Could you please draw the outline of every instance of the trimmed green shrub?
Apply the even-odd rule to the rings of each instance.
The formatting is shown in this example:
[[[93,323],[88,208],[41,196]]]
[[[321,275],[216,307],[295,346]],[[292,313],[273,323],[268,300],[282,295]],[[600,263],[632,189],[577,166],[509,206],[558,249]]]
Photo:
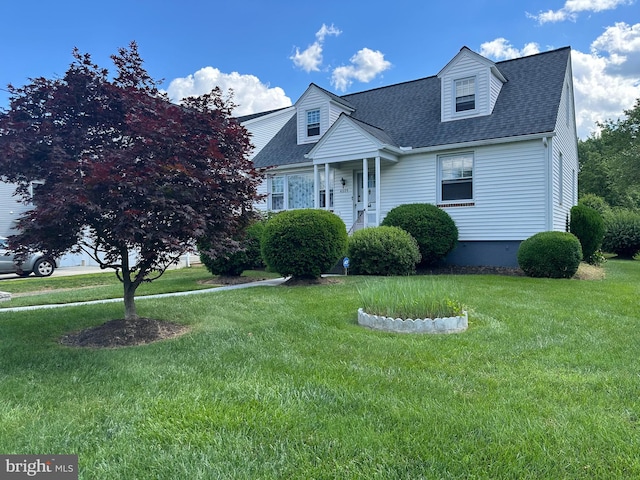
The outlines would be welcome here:
[[[619,258],[632,259],[640,250],[640,213],[632,210],[624,209],[616,209],[605,216],[605,234],[602,247],[603,251],[616,254]]]
[[[526,275],[533,277],[560,278],[571,278],[576,272],[583,257],[580,242],[576,236],[569,232],[548,231],[536,234],[523,241],[519,248],[517,256],[519,265]]]
[[[278,213],[268,220],[264,228],[261,246],[262,256],[269,269],[285,276],[291,276],[303,278],[318,278],[323,273],[334,267],[346,251],[348,238],[345,224],[338,216],[326,210],[308,209],[300,209]]]
[[[408,232],[414,237],[418,244],[422,259],[420,263],[424,266],[434,265],[444,258],[456,245],[458,237],[458,230],[454,222],[448,213],[432,204],[420,203],[416,204],[406,204],[395,207],[388,213],[381,224],[383,226],[394,226],[399,227]]]
[[[569,231],[579,239],[582,249],[583,256],[586,262],[592,264],[596,263],[596,253],[602,245],[605,231],[604,221],[601,214],[596,210],[583,204],[579,204],[571,208],[570,223],[570,227]]]
[[[267,220],[261,220],[253,223],[246,229],[245,244],[245,248],[247,259],[246,269],[262,269],[266,266],[261,253],[261,241],[265,226]]]
[[[416,264],[420,262],[421,258],[418,245],[413,236],[406,231],[398,227],[386,226],[380,226],[358,230],[349,238],[347,255],[350,261],[350,271],[355,274],[364,275],[408,275],[415,272]]]

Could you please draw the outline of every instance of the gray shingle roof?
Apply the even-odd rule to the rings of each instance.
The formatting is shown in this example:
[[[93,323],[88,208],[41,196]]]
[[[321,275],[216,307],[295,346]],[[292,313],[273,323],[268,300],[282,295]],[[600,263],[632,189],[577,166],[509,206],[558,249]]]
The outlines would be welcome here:
[[[352,94],[340,97],[355,109],[351,116],[355,120],[362,122],[370,129],[381,130],[376,133],[376,138],[387,138],[392,145],[419,148],[552,132],[555,127],[565,75],[570,55],[570,47],[560,49],[531,56],[495,63],[507,80],[503,87],[491,115],[441,123],[440,80],[435,76]],[[253,159],[257,167],[295,164],[309,161],[303,157],[313,148],[314,144],[297,145],[296,118],[295,115]]]

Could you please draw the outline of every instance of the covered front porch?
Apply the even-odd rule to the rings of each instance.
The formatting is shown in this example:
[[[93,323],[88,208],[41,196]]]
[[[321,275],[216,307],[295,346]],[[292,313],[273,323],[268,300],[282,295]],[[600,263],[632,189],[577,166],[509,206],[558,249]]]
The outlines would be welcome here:
[[[357,160],[339,161],[314,161],[314,167],[315,208],[322,208],[333,212],[340,216],[345,223],[349,233],[368,227],[381,225],[381,196],[384,165],[386,161],[382,156],[378,155]],[[325,179],[329,180],[327,189]]]

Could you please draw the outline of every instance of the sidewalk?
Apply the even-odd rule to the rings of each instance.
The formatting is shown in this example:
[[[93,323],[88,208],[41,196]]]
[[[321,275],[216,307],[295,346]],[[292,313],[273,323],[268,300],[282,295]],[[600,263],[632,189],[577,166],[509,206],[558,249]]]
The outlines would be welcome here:
[[[284,282],[286,278],[279,278],[275,279],[270,279],[248,283],[218,287],[198,290],[142,296],[136,296],[136,302],[147,299],[167,298],[169,297],[184,296],[225,291],[258,286],[277,286]],[[0,308],[0,314],[4,312],[19,312],[46,309],[100,304],[124,302],[122,298],[114,298],[112,299],[98,300],[83,302],[77,302],[62,304],[54,304],[18,307],[4,308]],[[93,268],[91,267],[68,267],[71,268]]]

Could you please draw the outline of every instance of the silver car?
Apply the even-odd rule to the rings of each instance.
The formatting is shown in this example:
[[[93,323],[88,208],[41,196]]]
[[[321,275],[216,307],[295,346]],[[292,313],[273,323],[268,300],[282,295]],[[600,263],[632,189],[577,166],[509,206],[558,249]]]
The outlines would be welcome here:
[[[27,276],[33,273],[39,277],[43,277],[50,276],[58,265],[56,260],[48,257],[40,252],[30,253],[24,262],[20,264],[15,263],[15,254],[8,248],[8,239],[5,237],[0,237],[0,274],[15,273],[21,276]]]

